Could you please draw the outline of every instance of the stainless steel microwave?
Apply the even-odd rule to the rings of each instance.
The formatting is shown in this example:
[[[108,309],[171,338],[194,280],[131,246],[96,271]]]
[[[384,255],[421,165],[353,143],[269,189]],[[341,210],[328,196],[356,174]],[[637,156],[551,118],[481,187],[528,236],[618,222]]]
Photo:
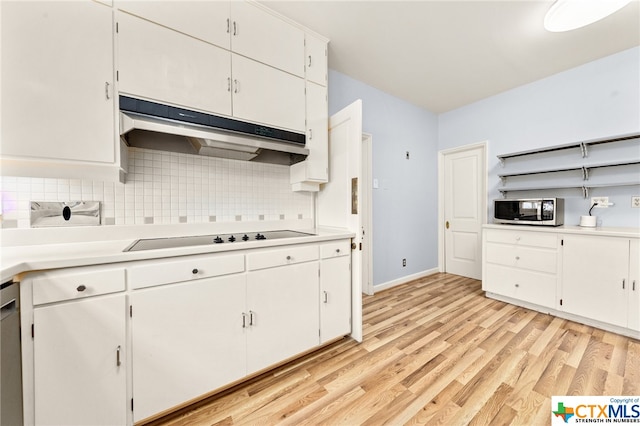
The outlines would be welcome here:
[[[494,200],[494,223],[511,224],[534,225],[561,226],[564,222],[564,199],[560,198],[530,198],[526,199],[498,199]]]

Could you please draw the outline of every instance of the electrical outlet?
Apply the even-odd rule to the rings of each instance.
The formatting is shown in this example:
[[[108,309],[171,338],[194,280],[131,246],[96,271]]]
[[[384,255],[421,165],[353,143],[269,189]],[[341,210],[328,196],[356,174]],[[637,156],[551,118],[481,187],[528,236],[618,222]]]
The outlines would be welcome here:
[[[405,267],[406,267],[406,258],[403,258],[402,261],[402,266]]]
[[[640,208],[640,196],[632,196],[631,199],[631,207],[634,208]]]
[[[608,197],[591,197],[591,205],[595,204],[593,203],[599,203],[594,207],[597,208],[608,208],[608,204],[609,202]]]

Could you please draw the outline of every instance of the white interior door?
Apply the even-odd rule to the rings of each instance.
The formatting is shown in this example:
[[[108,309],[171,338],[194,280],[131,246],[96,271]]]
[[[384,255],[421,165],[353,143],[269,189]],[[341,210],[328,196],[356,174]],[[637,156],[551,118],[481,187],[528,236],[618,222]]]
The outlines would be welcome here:
[[[485,147],[484,144],[444,154],[443,164],[444,244],[444,271],[450,273],[481,280],[482,271],[481,244],[481,231],[486,215],[486,180]]]
[[[362,145],[362,101],[358,100],[329,118],[329,182],[321,185],[317,201],[317,225],[323,227],[347,228],[355,234],[351,259],[352,265],[352,331],[351,336],[358,341],[362,341],[362,222],[358,197],[361,193],[362,181],[361,171]]]

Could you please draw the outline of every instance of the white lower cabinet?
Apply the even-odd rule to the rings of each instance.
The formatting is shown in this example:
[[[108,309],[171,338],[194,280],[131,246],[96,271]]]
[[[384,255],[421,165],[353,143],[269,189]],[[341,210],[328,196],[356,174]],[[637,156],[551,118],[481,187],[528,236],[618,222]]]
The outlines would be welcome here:
[[[25,322],[24,312],[22,328],[23,353],[32,356],[22,363],[26,368],[23,374],[25,397],[25,424],[48,425],[103,425],[126,424],[127,416],[126,304],[124,268],[118,268],[96,266],[37,273],[28,276],[21,284],[22,308],[26,313],[31,312],[32,323]],[[31,377],[33,381],[29,382],[26,377]]]
[[[247,373],[250,374],[317,346],[319,342],[318,263],[310,262],[278,267],[251,272],[247,274],[247,306],[250,325],[247,329]]]
[[[553,234],[540,234],[533,231],[519,230],[503,230],[492,229],[484,231],[484,245],[483,290],[489,292],[551,308],[556,307],[557,269],[557,256],[558,237]]]
[[[222,277],[210,278],[136,291],[131,295],[132,317],[132,337],[134,421],[138,421],[198,397],[226,384],[242,378],[246,373],[246,348],[244,331],[242,325],[246,294],[244,273]]]
[[[160,259],[135,261],[107,266],[89,266],[28,274],[21,283],[23,317],[22,336],[29,336],[33,324],[34,337],[23,341],[25,424],[48,425],[120,425],[149,420],[332,340],[351,333],[350,239],[336,241]]]
[[[640,241],[637,237],[617,236],[618,231],[608,235],[604,229],[593,232],[561,228],[540,230],[530,227],[519,229],[507,226],[486,225],[483,235],[483,288],[489,296],[609,330],[640,338]]]
[[[637,255],[637,241],[624,238],[594,236],[564,235],[563,243],[562,311],[621,327],[630,328],[640,331],[637,322],[637,307],[634,313],[628,309],[637,304],[639,292],[637,279],[638,259],[631,257],[630,245],[634,246]],[[630,275],[630,270],[635,273],[636,281]]]
[[[326,243],[320,246],[321,257],[320,268],[320,344],[324,343],[334,339],[351,333],[351,272],[350,241],[345,241]]]
[[[630,283],[628,305],[628,328],[640,332],[640,240],[636,239],[630,241],[629,272],[629,279]]]

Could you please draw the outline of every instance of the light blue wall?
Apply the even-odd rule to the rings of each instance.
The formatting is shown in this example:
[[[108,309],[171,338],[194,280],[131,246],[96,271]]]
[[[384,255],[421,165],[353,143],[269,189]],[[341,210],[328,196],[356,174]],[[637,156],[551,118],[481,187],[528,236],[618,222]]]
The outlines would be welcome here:
[[[497,174],[502,170],[495,155],[541,147],[622,134],[640,132],[640,48],[636,47],[532,83],[440,115],[439,116],[439,150],[489,140],[488,200],[501,197],[498,189],[501,185]],[[631,195],[640,195],[640,186],[594,189],[589,196],[608,196],[616,205],[607,209],[595,210],[603,226],[640,227],[640,210],[631,208]],[[561,190],[556,196],[564,196],[566,204],[565,225],[577,225],[581,214],[586,214],[590,201],[582,199],[582,194],[576,190]],[[640,159],[640,144],[631,147],[631,155]],[[608,168],[607,172],[614,176],[625,172],[620,168]],[[596,161],[594,152],[592,158],[583,161]],[[638,176],[637,167],[630,172]],[[517,196],[524,196],[528,193],[519,192]],[[490,206],[490,218],[493,213]]]
[[[437,267],[437,151],[489,140],[488,165],[489,170],[488,201],[500,197],[497,154],[640,131],[640,47],[628,50],[437,116],[431,113],[333,70],[329,71],[329,113],[333,114],[357,99],[363,99],[363,131],[373,134],[373,175],[380,183],[380,189],[373,189],[373,250],[374,286]],[[640,195],[639,186],[592,190],[591,196],[607,196],[617,205],[606,210],[597,211],[603,226],[640,227],[640,210],[630,208],[630,195]],[[557,196],[565,197],[567,203],[566,224],[576,225],[580,214],[585,214],[590,204],[577,192],[561,192]],[[401,258],[407,258],[407,267],[402,269]],[[407,149],[411,154],[411,160],[404,159]]]
[[[379,180],[380,187],[373,190],[373,283],[377,285],[437,267],[437,115],[392,96],[338,72],[329,70],[329,113],[333,114],[358,99],[363,100],[363,131],[373,135],[373,177]],[[402,267],[402,258],[407,258],[407,267]],[[405,151],[410,151],[410,160],[405,159]]]

